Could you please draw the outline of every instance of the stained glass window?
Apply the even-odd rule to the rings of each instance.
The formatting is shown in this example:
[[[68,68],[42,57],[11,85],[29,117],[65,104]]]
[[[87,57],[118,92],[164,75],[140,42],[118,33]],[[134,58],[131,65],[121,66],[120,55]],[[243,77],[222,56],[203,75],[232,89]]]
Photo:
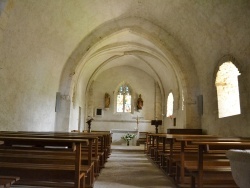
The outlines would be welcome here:
[[[131,112],[131,95],[127,94],[123,97],[125,97],[125,112]]]
[[[123,95],[119,94],[117,96],[117,112],[123,112]]]
[[[123,85],[121,86],[120,86],[118,91],[117,98],[117,112],[131,112],[131,96],[129,87],[127,85]]]

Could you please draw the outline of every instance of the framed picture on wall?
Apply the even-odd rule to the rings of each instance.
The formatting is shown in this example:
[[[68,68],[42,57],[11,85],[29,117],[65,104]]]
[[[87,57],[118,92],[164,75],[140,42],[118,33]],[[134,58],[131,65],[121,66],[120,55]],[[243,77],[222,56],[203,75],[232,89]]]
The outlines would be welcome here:
[[[96,108],[95,112],[95,116],[98,117],[102,117],[103,113],[103,109],[101,108]]]

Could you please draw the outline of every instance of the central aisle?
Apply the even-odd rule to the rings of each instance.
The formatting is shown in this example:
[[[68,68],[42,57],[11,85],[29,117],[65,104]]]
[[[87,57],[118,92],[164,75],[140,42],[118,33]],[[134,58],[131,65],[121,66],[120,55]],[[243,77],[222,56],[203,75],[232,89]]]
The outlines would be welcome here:
[[[99,177],[95,180],[94,188],[135,188],[139,187],[156,188],[176,188],[175,184],[157,167],[151,162],[143,152],[143,150],[139,150],[133,149],[137,147],[123,146],[123,148],[119,148],[113,149],[110,157],[105,165],[105,167],[101,172]],[[128,149],[131,148],[131,150]]]

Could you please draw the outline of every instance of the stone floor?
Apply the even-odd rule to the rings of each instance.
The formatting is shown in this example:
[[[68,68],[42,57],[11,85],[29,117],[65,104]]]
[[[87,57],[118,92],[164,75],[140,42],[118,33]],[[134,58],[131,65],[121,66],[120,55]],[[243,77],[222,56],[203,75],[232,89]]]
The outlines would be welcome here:
[[[97,180],[95,181],[94,188],[143,188],[141,187],[150,188],[176,188],[175,184],[157,167],[147,158],[143,151],[144,147],[142,146],[112,146],[112,153],[109,159]]]

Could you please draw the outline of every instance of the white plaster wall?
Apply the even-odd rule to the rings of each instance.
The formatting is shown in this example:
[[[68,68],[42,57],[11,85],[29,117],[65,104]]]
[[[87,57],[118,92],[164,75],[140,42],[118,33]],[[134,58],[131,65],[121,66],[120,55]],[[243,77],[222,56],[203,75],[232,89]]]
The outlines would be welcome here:
[[[36,12],[30,6],[23,6],[17,1],[8,1],[6,8],[1,14],[0,24],[1,28],[0,52],[0,75],[1,79],[0,86],[1,90],[0,101],[0,130],[21,130],[44,131],[51,131],[55,130],[55,100],[60,78],[60,74],[63,67],[62,63],[68,55],[61,53],[63,50],[55,48],[59,41],[55,41],[53,35],[48,34],[48,27],[53,24],[47,20],[47,25],[43,25],[41,20],[40,11]],[[33,8],[37,7],[33,3]]]
[[[202,127],[207,133],[211,134],[227,136],[232,137],[234,136],[249,137],[250,133],[249,124],[250,119],[249,118],[249,77],[249,70],[245,67],[247,67],[247,60],[239,59],[235,58],[233,62],[239,70],[241,74],[238,78],[239,86],[240,100],[241,110],[241,114],[238,115],[221,118],[218,117],[218,106],[216,89],[215,82],[216,74],[218,70],[219,65],[227,60],[232,60],[233,56],[227,55],[226,57],[222,56],[218,59],[216,64],[210,68],[214,70],[213,76],[207,76],[209,79],[206,80],[206,87],[203,86],[204,96],[204,113],[202,117],[202,123],[203,121]]]
[[[139,131],[149,131],[154,132],[154,126],[151,126],[151,120],[155,118],[155,93],[154,89],[155,85],[155,81],[147,74],[139,69],[133,67],[127,66],[122,66],[109,69],[100,74],[96,80],[94,81],[92,86],[93,92],[93,101],[92,105],[93,111],[97,108],[103,109],[103,117],[98,117],[92,114],[94,119],[92,126],[92,130],[102,130],[109,131],[112,129],[127,129],[134,130],[136,127],[136,117],[142,117],[139,121]],[[115,97],[116,89],[118,89],[119,84],[124,81],[131,86],[133,94],[132,95],[134,108],[132,113],[116,113],[115,106]],[[104,109],[104,96],[106,92],[110,94],[111,100],[110,108],[107,110]],[[141,94],[144,102],[143,108],[141,111],[137,111],[136,106],[136,102],[139,94]],[[158,110],[158,118],[161,114],[161,106],[157,106]],[[91,108],[87,109],[91,111]]]
[[[159,0],[157,4],[151,0],[138,1],[130,0],[123,1],[111,0],[107,3],[89,0],[84,1],[42,0],[10,0],[1,4],[0,25],[0,87],[1,91],[0,98],[0,130],[67,130],[68,123],[60,128],[60,123],[68,122],[70,115],[74,116],[72,129],[77,126],[78,106],[85,106],[84,101],[87,97],[79,91],[77,98],[83,96],[83,99],[78,98],[73,114],[69,115],[72,98],[68,82],[72,81],[71,75],[74,71],[75,66],[96,41],[110,33],[126,27],[139,28],[151,34],[151,39],[160,41],[170,54],[176,58],[180,68],[178,74],[182,75],[181,82],[186,84],[185,86],[177,85],[179,90],[187,88],[185,95],[187,97],[185,103],[188,109],[184,115],[177,111],[182,116],[187,119],[188,126],[192,128],[192,124],[199,125],[199,117],[197,117],[197,103],[196,98],[199,94],[203,95],[204,112],[201,118],[201,126],[210,134],[216,134],[228,136],[250,136],[250,131],[249,127],[250,117],[249,103],[250,93],[249,59],[250,55],[250,24],[249,20],[250,14],[250,2],[245,0],[211,1],[191,1],[179,0],[173,1]],[[241,71],[240,83],[242,115],[219,119],[217,109],[216,92],[214,82],[214,77],[219,60],[228,53],[237,59]],[[55,96],[60,87],[61,95],[70,95],[70,100],[65,101],[64,111],[68,112],[67,116],[62,115],[61,122],[54,128],[55,116]],[[164,90],[166,95],[173,87],[168,86]],[[165,121],[170,126],[170,120]]]

